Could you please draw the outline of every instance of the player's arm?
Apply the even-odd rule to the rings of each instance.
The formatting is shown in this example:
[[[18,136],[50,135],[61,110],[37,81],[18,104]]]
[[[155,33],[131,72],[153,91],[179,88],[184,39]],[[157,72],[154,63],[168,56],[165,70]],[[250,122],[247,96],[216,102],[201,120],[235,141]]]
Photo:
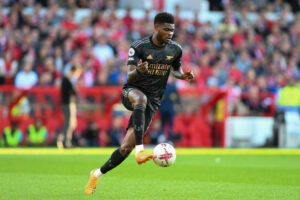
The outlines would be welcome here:
[[[142,74],[147,72],[148,70],[148,63],[146,62],[139,62],[139,64],[137,66],[133,65],[128,65],[128,71],[127,73],[129,83],[131,81],[133,81]]]
[[[194,75],[192,71],[186,72],[184,73],[181,67],[180,67],[177,69],[172,68],[172,73],[175,78],[188,81],[192,81],[194,79]]]
[[[179,55],[176,60],[172,63],[172,73],[175,78],[188,81],[192,81],[194,79],[194,75],[192,71],[186,72],[184,73],[181,66],[181,61],[182,51],[180,48],[180,52]]]
[[[128,78],[128,82],[134,81],[135,80],[144,73],[146,73],[148,70],[148,63],[146,62],[141,62],[140,57],[139,50],[131,46],[128,53],[128,60],[127,64],[128,68],[127,74]]]
[[[176,69],[175,70],[173,66],[171,72],[174,77],[178,79],[184,80],[183,77],[184,74],[182,69],[183,68],[179,67]]]

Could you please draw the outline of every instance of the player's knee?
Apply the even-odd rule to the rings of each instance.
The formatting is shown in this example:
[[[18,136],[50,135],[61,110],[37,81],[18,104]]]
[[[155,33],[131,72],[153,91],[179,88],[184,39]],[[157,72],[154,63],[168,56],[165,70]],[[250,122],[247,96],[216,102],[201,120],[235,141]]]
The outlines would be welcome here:
[[[138,95],[136,98],[135,104],[143,104],[145,107],[147,103],[147,97],[144,95]]]

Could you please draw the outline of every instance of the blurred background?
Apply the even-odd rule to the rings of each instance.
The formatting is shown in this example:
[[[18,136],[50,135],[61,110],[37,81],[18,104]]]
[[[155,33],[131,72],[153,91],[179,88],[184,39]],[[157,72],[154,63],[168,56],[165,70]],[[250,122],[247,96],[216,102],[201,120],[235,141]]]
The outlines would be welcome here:
[[[158,11],[166,11],[174,14],[176,21],[174,40],[182,46],[183,50],[182,64],[184,71],[193,70],[195,74],[195,80],[190,83],[170,78],[162,105],[146,135],[144,142],[150,145],[168,141],[178,147],[267,147],[300,148],[300,119],[299,115],[300,99],[300,1],[296,0],[167,0],[35,0],[0,0],[0,146],[56,146],[56,137],[63,127],[63,116],[60,107],[60,86],[62,78],[74,65],[82,67],[83,73],[79,78],[72,80],[78,90],[77,107],[77,124],[73,137],[73,145],[81,147],[100,146],[118,146],[124,136],[130,113],[120,103],[122,86],[127,80],[127,55],[131,42],[151,34],[153,30],[153,18]],[[29,136],[33,130],[42,133],[40,138]],[[4,141],[3,135],[14,132]]]

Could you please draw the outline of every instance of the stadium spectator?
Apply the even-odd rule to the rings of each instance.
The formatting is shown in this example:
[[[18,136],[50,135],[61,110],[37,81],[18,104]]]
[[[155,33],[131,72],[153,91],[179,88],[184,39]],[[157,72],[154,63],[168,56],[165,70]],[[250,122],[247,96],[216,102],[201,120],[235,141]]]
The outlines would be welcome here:
[[[109,138],[108,139],[109,142],[108,143],[109,146],[119,146],[121,141],[124,130],[122,127],[122,117],[120,116],[114,116],[112,120],[112,124],[110,128],[108,129],[107,133]]]
[[[36,72],[31,70],[33,69],[32,68],[33,64],[31,60],[25,60],[25,62],[23,66],[23,70],[18,72],[16,75],[15,82],[15,86],[19,88],[26,89],[28,89],[37,84],[38,80],[38,76]]]
[[[13,85],[14,83],[14,78],[17,72],[17,70],[18,66],[16,61],[14,60],[10,51],[5,51],[4,54],[3,58],[0,58],[0,85],[4,85],[2,84],[9,85]]]
[[[21,28],[27,24],[26,19],[22,11],[22,6],[20,2],[18,1],[13,1],[11,9],[10,18],[10,25],[15,28]]]
[[[89,147],[95,147],[99,146],[99,135],[100,131],[98,126],[96,122],[95,121],[91,121],[91,123],[90,121],[87,128],[84,132],[84,136],[86,140],[86,145]]]
[[[236,23],[237,21],[234,16],[231,9],[228,8],[225,13],[224,15],[225,15],[221,23],[219,24],[218,29],[219,32],[225,34],[229,34],[231,35],[237,32],[238,28]]]
[[[132,28],[132,26],[134,22],[134,20],[131,15],[131,8],[129,7],[126,8],[126,13],[122,20],[123,20],[124,25],[125,24],[127,31],[130,31]]]
[[[288,81],[288,85],[280,89],[279,88],[278,97],[278,105],[282,108],[280,109],[285,109],[294,108],[299,109],[300,107],[300,91],[299,87],[296,86],[295,81],[296,80],[290,79]]]
[[[93,47],[94,54],[98,60],[99,60],[101,64],[105,64],[109,58],[110,60],[114,55],[114,53],[112,47],[108,45],[107,37],[105,35],[101,35],[99,36],[98,37],[97,44]]]
[[[28,127],[27,134],[27,145],[32,146],[44,146],[48,144],[47,138],[48,140],[48,134],[47,129],[44,124],[43,126],[43,122],[40,118],[36,118],[34,121],[34,123],[29,125]]]
[[[107,85],[108,79],[106,70],[105,69],[97,73],[95,80],[95,81],[94,85],[97,86],[102,86]]]
[[[248,70],[251,66],[251,59],[247,51],[246,50],[242,50],[244,51],[241,51],[238,57],[237,56],[237,60],[236,63],[238,68],[243,74],[244,76]]]
[[[124,85],[122,84],[126,83],[127,79],[127,66],[124,64],[120,65],[122,66],[116,65],[114,71],[110,73],[109,79],[108,83],[111,85]]]
[[[42,67],[44,72],[40,73],[42,75],[43,73],[47,73],[51,76],[50,85],[59,86],[60,82],[61,74],[57,69],[54,62],[54,58],[49,56],[49,57],[46,58],[44,66],[40,66]]]
[[[94,67],[93,66],[93,62],[92,64],[93,60],[92,59],[88,59],[84,65],[83,66],[83,70],[82,74],[83,74],[81,78],[83,79],[83,86],[86,87],[90,87],[94,85],[96,76],[96,71]]]
[[[26,118],[28,118],[29,115],[31,110],[30,105],[30,100],[33,100],[32,97],[27,98],[26,96],[23,96],[19,101],[17,104],[12,107],[11,113],[13,117]],[[12,96],[17,96],[20,94],[17,92],[12,94],[14,95]]]
[[[228,113],[232,115],[245,115],[249,112],[248,111],[246,107],[242,102],[241,96],[242,90],[241,92],[241,87],[231,79],[228,79],[226,83],[223,87],[222,89],[227,90],[228,92],[227,100],[228,104]]]
[[[159,143],[166,142],[166,136],[163,134],[161,126],[161,120],[159,119],[154,119],[152,123],[151,128],[149,132],[147,137],[150,139],[148,139],[150,144],[155,145]]]
[[[11,125],[7,127],[4,128],[3,137],[4,145],[8,147],[16,147],[20,146],[23,140],[23,135],[20,129],[19,128],[19,122],[13,120],[12,122],[11,120]]]
[[[259,90],[257,86],[251,86],[249,89],[249,95],[248,97],[244,97],[243,96],[242,101],[247,107],[248,111],[248,115],[253,116],[258,116],[262,115],[267,112],[268,112],[270,106],[266,100],[266,99],[259,96]]]
[[[160,111],[161,127],[161,132],[165,135],[160,137],[166,137],[166,139],[165,140],[161,139],[160,142],[168,141],[172,141],[174,137],[174,120],[176,113],[175,106],[180,104],[180,97],[177,89],[175,83],[175,79],[171,76],[170,76],[167,83],[164,95],[159,111]]]

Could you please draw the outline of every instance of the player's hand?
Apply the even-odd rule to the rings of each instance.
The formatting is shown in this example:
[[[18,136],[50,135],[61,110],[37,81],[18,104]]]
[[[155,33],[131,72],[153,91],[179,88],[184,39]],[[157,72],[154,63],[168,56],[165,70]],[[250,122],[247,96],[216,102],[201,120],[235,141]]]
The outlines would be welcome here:
[[[187,81],[192,81],[194,78],[194,73],[190,70],[189,72],[185,72],[183,76],[183,79]]]
[[[138,72],[142,73],[146,73],[148,70],[148,62],[147,61],[143,62],[142,63],[141,59],[137,67]]]

